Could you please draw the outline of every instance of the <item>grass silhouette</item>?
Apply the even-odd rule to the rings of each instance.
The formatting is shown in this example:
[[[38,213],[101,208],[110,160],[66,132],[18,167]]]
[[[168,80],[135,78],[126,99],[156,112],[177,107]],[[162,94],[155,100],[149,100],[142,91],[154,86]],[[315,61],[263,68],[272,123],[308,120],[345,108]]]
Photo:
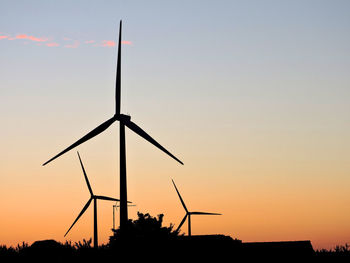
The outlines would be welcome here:
[[[310,243],[311,250],[292,250],[306,242],[278,242],[256,243],[243,243],[237,239],[222,235],[186,236],[173,229],[175,225],[163,226],[164,215],[160,214],[156,217],[138,212],[138,218],[134,220],[128,220],[128,234],[126,238],[119,229],[114,230],[107,244],[101,245],[97,248],[92,248],[92,239],[75,242],[67,241],[63,243],[52,240],[37,241],[30,245],[24,241],[15,247],[0,246],[0,262],[94,262],[121,261],[125,257],[134,260],[149,262],[185,261],[194,260],[194,262],[206,261],[222,262],[226,261],[245,262],[258,262],[262,260],[285,262],[350,262],[350,247],[347,243],[328,250],[324,249],[313,251]]]

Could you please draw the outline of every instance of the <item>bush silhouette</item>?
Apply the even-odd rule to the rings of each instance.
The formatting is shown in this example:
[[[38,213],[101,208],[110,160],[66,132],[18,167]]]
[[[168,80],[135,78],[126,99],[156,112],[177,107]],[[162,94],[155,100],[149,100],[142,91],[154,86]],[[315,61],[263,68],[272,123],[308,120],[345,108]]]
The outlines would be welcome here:
[[[110,245],[112,247],[118,243],[123,239],[123,241],[130,240],[138,242],[155,241],[161,241],[170,240],[178,236],[178,232],[173,230],[174,225],[172,224],[168,227],[162,225],[164,215],[160,213],[157,217],[153,217],[148,213],[144,214],[140,212],[137,212],[138,218],[135,220],[129,219],[126,229],[127,233],[126,237],[122,235],[120,228],[113,230],[114,234],[110,238]]]

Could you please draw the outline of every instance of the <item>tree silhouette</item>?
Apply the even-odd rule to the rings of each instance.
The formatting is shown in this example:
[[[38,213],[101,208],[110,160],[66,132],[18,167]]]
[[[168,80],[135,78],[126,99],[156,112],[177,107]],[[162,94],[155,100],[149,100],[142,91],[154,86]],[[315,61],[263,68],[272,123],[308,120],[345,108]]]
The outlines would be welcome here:
[[[129,219],[126,229],[127,230],[127,234],[123,236],[123,234],[120,229],[121,228],[111,230],[115,233],[110,238],[110,245],[112,246],[119,242],[123,237],[123,241],[124,239],[131,240],[138,242],[149,241],[160,241],[169,240],[177,237],[179,233],[173,230],[174,226],[175,225],[171,224],[167,227],[162,225],[164,215],[160,214],[156,217],[152,217],[149,213],[143,214],[145,213],[137,212],[138,219],[135,220]]]

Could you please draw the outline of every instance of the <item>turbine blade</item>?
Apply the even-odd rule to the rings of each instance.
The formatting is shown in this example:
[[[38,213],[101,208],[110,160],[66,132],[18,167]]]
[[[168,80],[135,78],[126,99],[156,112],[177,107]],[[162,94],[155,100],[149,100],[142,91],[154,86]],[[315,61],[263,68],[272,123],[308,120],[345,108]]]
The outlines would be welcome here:
[[[113,198],[105,196],[94,196],[95,198],[103,200],[113,201],[120,202],[120,199]],[[127,203],[132,203],[131,201],[127,201]],[[136,206],[134,205],[128,205],[131,206]],[[117,205],[118,207],[120,206],[118,205]]]
[[[105,196],[95,196],[95,198],[103,200],[112,201],[119,201],[121,200],[117,199]]]
[[[92,200],[92,199],[91,197],[83,208],[81,212],[80,212],[78,216],[73,223],[64,236],[65,237],[71,229],[83,214],[86,211],[90,204]]]
[[[179,231],[181,227],[184,223],[188,215],[187,212],[185,216],[186,217],[184,217],[176,230],[177,233]]]
[[[188,211],[184,202],[175,184],[173,180],[172,181],[178,195],[183,206],[186,212],[188,213]]]
[[[93,192],[90,184],[86,173],[81,159],[80,156],[79,152],[77,152],[80,162],[84,175],[89,191],[92,197],[93,193]]]
[[[116,110],[115,114],[118,115],[120,114],[121,102],[121,41],[122,25],[122,21],[120,20],[119,34],[118,49],[117,65],[116,74],[116,92],[115,96],[116,106]]]
[[[88,140],[94,137],[102,132],[108,128],[112,123],[116,121],[116,119],[117,118],[113,117],[108,120],[100,125],[96,128],[83,137],[67,148],[49,160],[42,165],[44,166],[58,157],[74,148]]]
[[[172,154],[162,146],[149,135],[137,125],[134,123],[130,121],[125,121],[124,124],[130,129],[158,148],[170,156],[181,164],[183,165],[183,162],[181,161]]]
[[[221,215],[223,214],[215,213],[201,212],[190,212],[190,214],[195,215]]]

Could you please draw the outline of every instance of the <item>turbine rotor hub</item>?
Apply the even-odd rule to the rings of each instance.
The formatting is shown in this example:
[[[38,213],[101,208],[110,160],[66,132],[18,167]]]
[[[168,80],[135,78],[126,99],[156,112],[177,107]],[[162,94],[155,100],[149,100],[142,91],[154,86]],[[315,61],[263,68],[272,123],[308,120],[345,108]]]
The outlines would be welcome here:
[[[122,122],[129,122],[131,120],[131,116],[123,114],[118,114],[120,115],[115,115],[115,118],[118,120]]]

